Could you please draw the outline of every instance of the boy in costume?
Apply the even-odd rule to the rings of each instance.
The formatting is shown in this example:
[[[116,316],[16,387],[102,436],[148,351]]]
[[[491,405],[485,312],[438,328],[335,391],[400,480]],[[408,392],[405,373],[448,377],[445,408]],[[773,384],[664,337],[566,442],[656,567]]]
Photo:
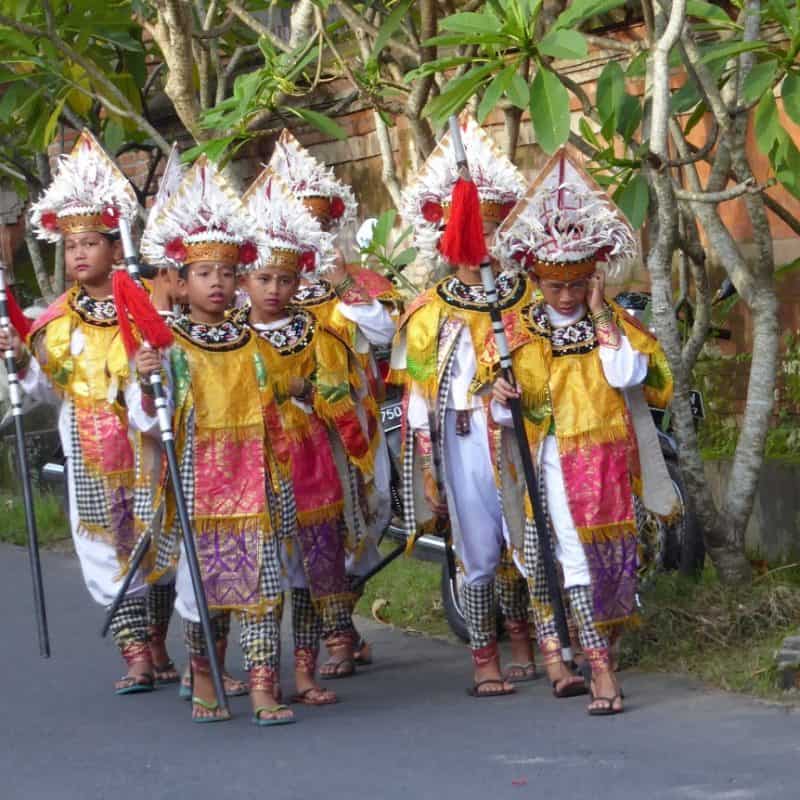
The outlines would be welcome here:
[[[228,634],[223,624],[225,612],[238,611],[241,624],[241,644],[249,677],[254,723],[260,726],[294,722],[292,712],[279,702],[280,624],[282,585],[277,539],[271,513],[277,506],[272,491],[278,472],[265,422],[265,412],[272,400],[267,374],[252,332],[226,315],[236,288],[236,268],[264,262],[269,252],[264,235],[213,165],[201,156],[157,217],[148,222],[141,249],[150,264],[168,263],[177,268],[188,299],[189,313],[173,322],[175,343],[169,354],[174,403],[174,429],[183,482],[196,542],[204,586],[218,641]],[[193,685],[192,720],[208,723],[228,718],[215,702],[208,657],[185,557],[179,558],[179,530],[172,498],[169,494],[152,581],[176,569],[176,608],[184,620],[186,641],[190,653]]]
[[[246,267],[242,284],[250,296],[248,323],[258,338],[259,349],[275,389],[281,428],[285,437],[285,460],[291,464],[291,507],[287,528],[295,528],[286,542],[287,565],[291,584],[297,693],[293,701],[315,706],[336,702],[336,694],[321,689],[314,680],[320,635],[324,638],[336,663],[353,672],[356,636],[352,621],[353,596],[346,570],[346,555],[357,553],[366,536],[369,500],[366,494],[375,456],[367,430],[367,418],[356,394],[364,381],[358,361],[345,342],[328,330],[307,309],[289,306],[303,272],[310,274],[333,257],[331,238],[271,170],[266,168],[244,195],[250,212],[268,236],[270,256],[263,264]]]
[[[495,443],[498,433],[487,412],[489,397],[474,395],[470,388],[491,323],[479,271],[454,264],[452,273],[415,299],[402,319],[392,355],[393,372],[405,375],[407,408],[404,453],[404,515],[411,540],[434,522],[433,516],[449,516],[456,555],[464,571],[463,602],[473,656],[474,686],[470,691],[476,698],[512,693],[513,687],[501,672],[496,633],[496,575],[508,537],[493,470]],[[439,257],[438,247],[450,214],[451,193],[459,175],[449,133],[445,135],[404,194],[402,212],[405,222],[414,225],[416,246],[433,267]],[[524,181],[516,168],[497,148],[473,118],[465,113],[459,120],[470,169],[478,190],[485,235],[490,236],[524,191]],[[520,668],[512,678],[530,677],[533,670],[527,604],[522,599],[522,607],[503,608],[512,638],[512,659]],[[528,304],[532,289],[525,275],[501,274],[497,280],[500,304],[508,316]],[[432,449],[439,446],[446,498],[438,497]],[[500,596],[517,603],[524,595],[511,587]],[[518,583],[522,577],[504,569],[502,577]]]
[[[314,273],[303,274],[292,304],[309,310],[321,324],[338,335],[357,354],[367,378],[361,395],[370,404],[379,404],[385,397],[383,382],[372,353],[372,348],[389,346],[395,333],[402,300],[391,281],[373,271],[354,264],[346,264],[343,253],[334,244],[333,255]],[[297,198],[334,242],[342,230],[354,225],[357,205],[351,188],[336,178],[332,170],[317,160],[288,130],[284,130],[278,140],[268,166],[284,181],[292,195]],[[358,558],[348,556],[348,573],[354,579],[370,570],[381,559],[375,543],[391,519],[391,471],[388,452],[381,425],[376,425],[371,432],[375,453],[374,482],[376,516],[370,523],[370,536],[361,549]],[[331,657],[321,668],[322,676],[328,678],[344,677],[352,672],[331,653]],[[356,663],[372,663],[371,647],[360,636],[355,655]]]
[[[605,272],[596,270],[602,260],[612,268],[635,257],[636,241],[624,216],[564,151],[555,155],[498,232],[495,253],[506,263],[516,262],[532,269],[543,299],[518,309],[507,323],[516,387],[500,378],[495,379],[491,409],[494,420],[508,431],[512,418],[505,404],[511,396],[521,396],[529,447],[539,462],[556,554],[584,654],[592,671],[590,715],[618,714],[623,710],[622,695],[611,666],[608,637],[635,621],[637,546],[634,494],[642,492],[637,427],[652,422],[649,413],[639,414],[642,383],[654,403],[664,406],[671,395],[671,377],[659,343],[620,308],[604,299]],[[501,448],[506,511],[525,509],[523,550],[541,650],[556,696],[568,696],[580,689],[562,661],[529,502],[523,502],[514,480],[514,446],[506,441]],[[489,336],[480,372],[487,381],[497,367],[493,338]],[[521,518],[511,527],[523,529]]]
[[[180,696],[188,701],[191,697],[191,673],[189,663],[180,676],[166,649],[166,639],[175,604],[175,576],[173,572],[167,572],[151,585],[147,600],[149,640],[157,684],[181,682]],[[187,300],[185,292],[180,284],[179,271],[166,264],[160,264],[151,282],[151,300],[169,326],[183,315]],[[173,145],[152,206],[149,212],[149,218],[155,221],[181,183],[183,175],[177,146]],[[218,658],[223,670],[223,682],[227,696],[240,696],[248,693],[247,683],[235,678],[224,670],[230,624],[230,613],[219,614],[217,622],[219,637],[217,644]],[[153,491],[150,501],[143,506],[145,516],[150,516],[152,508],[160,508],[160,513],[151,521],[155,528],[162,524],[163,506],[157,499],[158,488],[161,484],[162,464],[151,462],[152,467],[149,477],[149,485]]]
[[[62,157],[52,183],[31,210],[31,220],[37,236],[51,243],[63,242],[67,270],[76,283],[37,319],[29,336],[30,351],[15,338],[0,333],[3,348],[13,344],[23,391],[43,401],[60,405],[58,427],[67,467],[70,522],[74,545],[88,590],[94,600],[107,608],[115,598],[135,541],[133,506],[137,451],[148,436],[158,443],[158,428],[149,387],[139,376],[160,366],[160,357],[153,351],[140,350],[134,364],[130,364],[122,341],[112,294],[112,269],[122,256],[117,227],[121,216],[133,221],[138,210],[132,186],[91,135],[84,130],[69,156]],[[149,650],[145,601],[147,587],[142,575],[136,575],[110,625],[114,640],[128,666],[127,674],[115,684],[117,695],[148,691],[154,688],[153,666]]]

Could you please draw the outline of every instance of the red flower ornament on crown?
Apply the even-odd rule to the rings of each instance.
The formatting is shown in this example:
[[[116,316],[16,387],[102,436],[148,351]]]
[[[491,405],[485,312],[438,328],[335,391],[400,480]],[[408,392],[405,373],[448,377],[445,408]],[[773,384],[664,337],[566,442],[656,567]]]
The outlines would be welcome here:
[[[430,223],[439,223],[443,218],[444,213],[442,205],[434,201],[428,201],[423,204],[421,211],[425,220]]]
[[[117,228],[119,224],[120,214],[118,209],[113,206],[108,206],[101,212],[101,220],[103,224],[110,229],[113,230]]]
[[[316,265],[316,254],[312,251],[305,251],[300,254],[298,261],[299,269],[301,273],[313,273]]]
[[[166,257],[173,261],[181,263],[184,261],[187,256],[187,249],[185,244],[181,238],[175,238],[165,244],[164,253]]]
[[[248,241],[242,244],[239,249],[239,263],[246,266],[254,263],[258,257],[258,250],[253,242]]]
[[[41,226],[50,231],[58,231],[59,227],[57,214],[53,211],[48,211],[41,214]]]
[[[331,197],[329,213],[331,218],[337,220],[341,218],[345,212],[346,208],[344,201],[341,197],[337,196]]]

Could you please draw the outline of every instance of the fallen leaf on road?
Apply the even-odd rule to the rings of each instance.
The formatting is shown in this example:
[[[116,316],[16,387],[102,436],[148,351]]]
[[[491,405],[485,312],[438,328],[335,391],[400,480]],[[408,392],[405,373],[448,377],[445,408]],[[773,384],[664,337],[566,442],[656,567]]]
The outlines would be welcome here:
[[[389,607],[389,601],[384,598],[376,598],[371,607],[371,612],[374,619],[381,624],[390,624],[388,620],[381,614]]]
[[[512,785],[517,786],[525,786],[528,784],[528,780],[526,778],[522,778],[520,779],[516,779],[512,780]]]

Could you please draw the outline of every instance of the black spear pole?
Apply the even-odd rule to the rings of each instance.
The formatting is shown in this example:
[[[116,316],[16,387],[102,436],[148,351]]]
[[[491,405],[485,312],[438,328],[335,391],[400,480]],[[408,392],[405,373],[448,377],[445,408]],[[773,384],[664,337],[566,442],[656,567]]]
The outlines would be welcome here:
[[[520,398],[510,398],[508,403],[512,416],[514,432],[520,455],[528,494],[533,509],[535,526],[543,563],[550,598],[562,651],[562,658],[567,664],[573,660],[571,645],[558,575],[551,541],[549,525],[540,497],[536,471],[525,431]],[[481,276],[489,305],[493,333],[500,358],[500,364],[504,379],[512,385],[516,386],[512,368],[512,361],[500,311],[495,281],[491,263],[481,264]]]
[[[515,398],[509,401],[516,441],[520,455],[528,494],[533,511],[539,545],[542,555],[549,594],[562,651],[562,659],[569,664],[573,660],[566,618],[551,539],[549,526],[540,497],[536,471],[525,431],[520,400]],[[516,386],[513,374],[511,357],[506,337],[491,263],[488,260],[479,267],[492,321],[492,328],[504,377],[509,383]],[[462,177],[469,180],[469,167],[464,149],[457,117],[453,115],[449,119],[449,127],[457,166]]]
[[[3,355],[7,374],[12,415],[14,419],[18,469],[22,490],[28,538],[28,554],[33,587],[34,606],[37,626],[40,656],[44,658],[50,658],[50,647],[44,594],[31,480],[25,444],[21,390],[13,350],[6,350]],[[7,301],[6,266],[0,261],[0,328],[8,334],[11,330]]]
[[[160,372],[156,371],[149,377],[153,392],[161,438],[167,459],[168,472],[172,486],[186,556],[207,650],[218,707],[227,712],[228,707],[220,665],[198,558],[195,540],[185,498],[176,451],[171,417],[167,404],[166,395],[162,384]],[[128,220],[123,218],[120,222],[120,230],[126,266],[129,274],[135,281],[140,282],[140,269],[136,252],[132,239]]]

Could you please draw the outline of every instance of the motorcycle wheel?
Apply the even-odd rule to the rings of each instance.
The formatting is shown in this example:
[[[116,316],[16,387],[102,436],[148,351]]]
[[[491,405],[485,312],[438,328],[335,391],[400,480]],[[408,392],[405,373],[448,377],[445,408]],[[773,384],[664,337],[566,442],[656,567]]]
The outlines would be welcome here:
[[[672,460],[667,460],[666,465],[680,502],[680,512],[676,520],[666,526],[665,549],[663,559],[664,569],[677,570],[686,575],[697,575],[702,569],[705,558],[705,551],[702,533],[697,519],[691,510],[688,497],[678,464]]]
[[[445,561],[441,568],[441,594],[444,612],[449,626],[454,635],[465,642],[469,642],[469,633],[464,616],[460,593],[456,595],[448,575],[448,569]],[[462,577],[461,573],[457,570],[456,581],[459,590],[461,585]]]

